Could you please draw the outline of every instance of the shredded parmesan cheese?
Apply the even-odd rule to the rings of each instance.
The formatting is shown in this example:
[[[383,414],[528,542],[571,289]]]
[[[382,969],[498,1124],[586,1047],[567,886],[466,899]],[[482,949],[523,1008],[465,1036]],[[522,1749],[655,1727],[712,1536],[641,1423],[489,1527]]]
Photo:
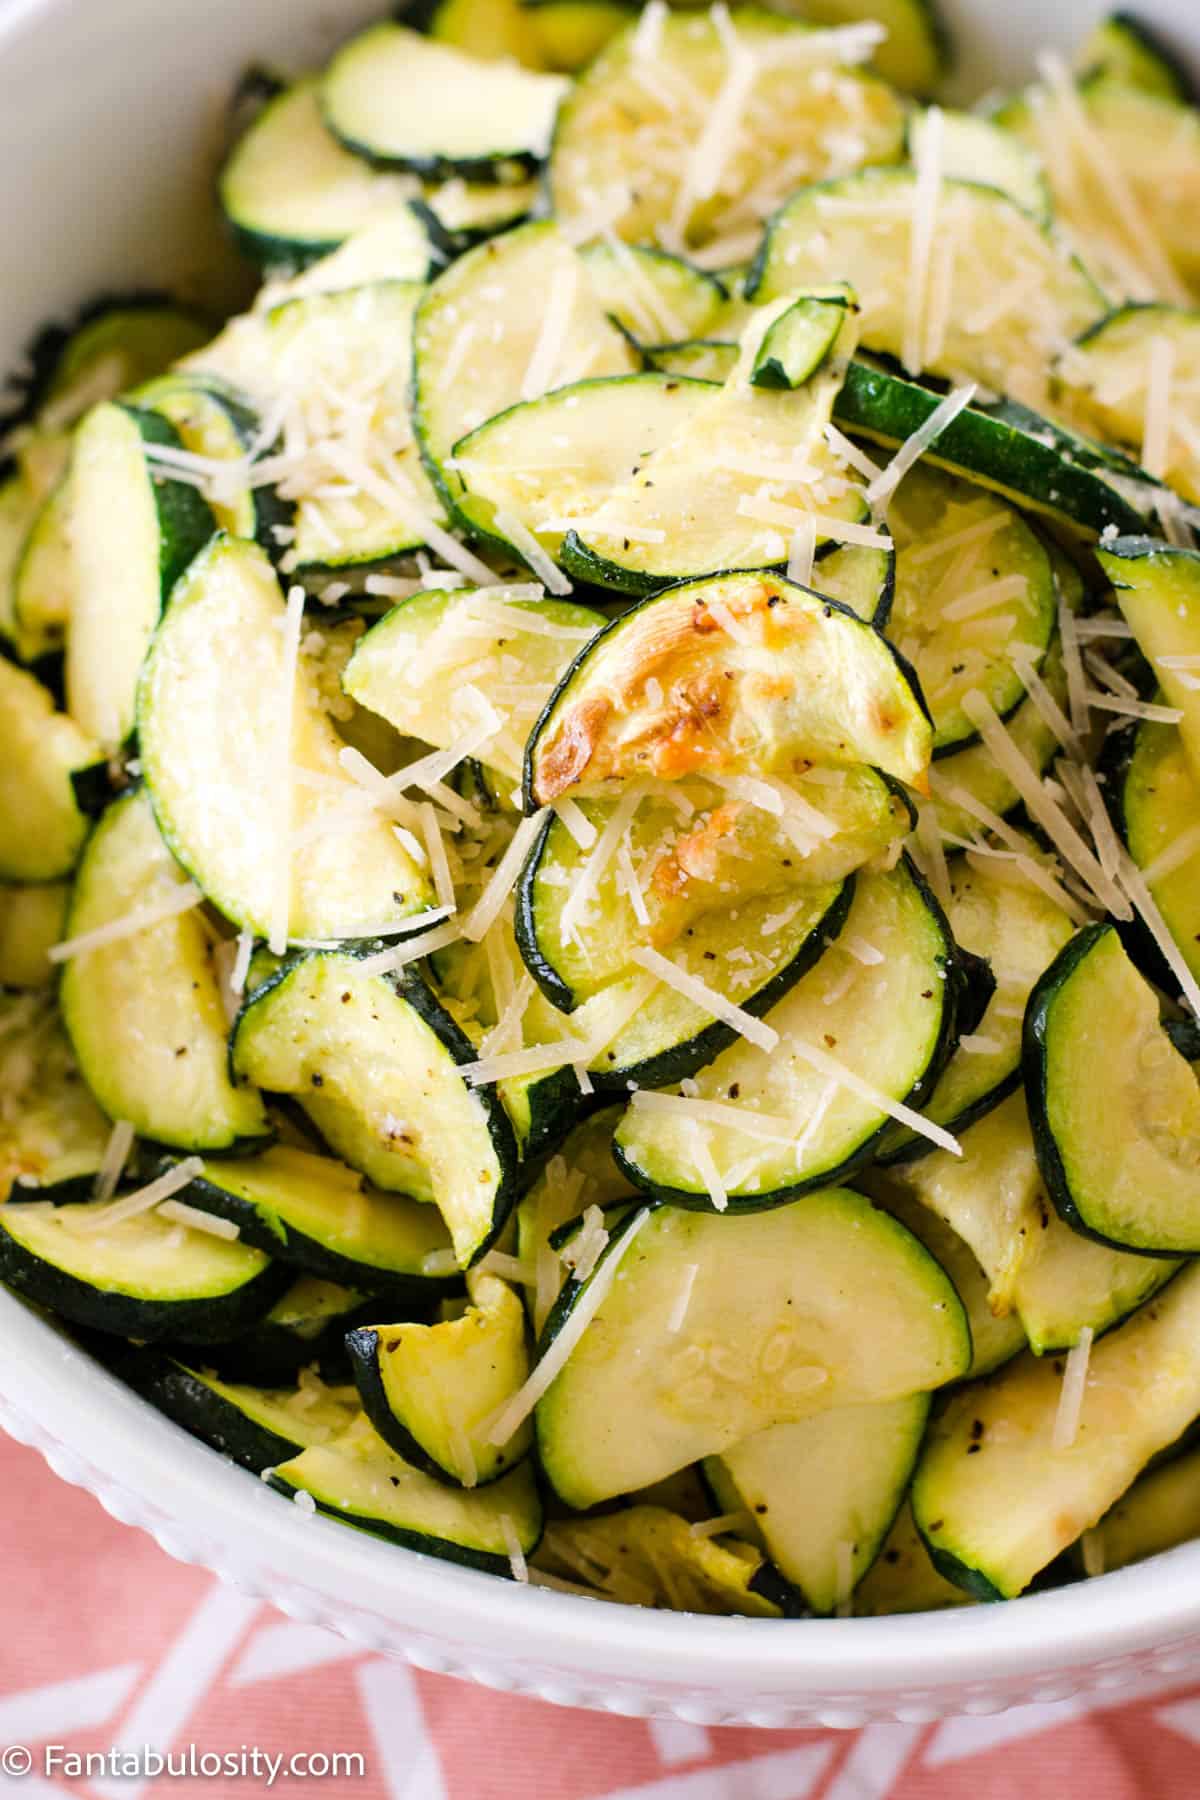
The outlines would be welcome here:
[[[79,1226],[87,1231],[104,1229],[155,1208],[188,1185],[205,1171],[203,1160],[197,1156],[190,1156],[146,1185],[104,1206],[86,1213],[81,1209],[78,1215]]]
[[[780,1041],[778,1032],[649,946],[641,946],[632,952],[631,960],[686,998],[730,1027],[757,1047],[767,1052],[774,1050]]]
[[[952,422],[973,400],[977,391],[976,384],[970,383],[954,389],[943,398],[926,419],[899,447],[885,468],[873,478],[866,491],[867,501],[875,508],[885,505],[905,475],[932,446]],[[938,543],[937,552],[941,553],[952,546],[952,539],[948,538]],[[996,521],[987,521],[988,533],[996,528]],[[933,546],[926,546],[927,553],[933,553]],[[959,537],[965,536],[965,531],[979,528],[965,528]]]
[[[1071,1448],[1076,1442],[1086,1388],[1088,1369],[1094,1335],[1092,1327],[1082,1327],[1077,1342],[1069,1351],[1066,1361],[1052,1435],[1052,1446],[1055,1451],[1063,1451]]]
[[[521,820],[505,853],[475,906],[463,922],[462,935],[474,942],[480,941],[494,922],[516,884],[524,860],[545,820],[546,808]]]
[[[207,1213],[184,1202],[169,1199],[160,1203],[156,1209],[159,1216],[186,1227],[226,1241],[237,1241],[240,1237],[240,1229],[235,1221]]]
[[[193,882],[177,885],[172,893],[159,902],[147,904],[90,931],[52,945],[46,954],[51,963],[60,963],[136,935],[166,921],[193,910],[202,902],[203,894]]]
[[[113,1125],[92,1190],[92,1200],[107,1202],[111,1200],[127,1163],[135,1138],[134,1126],[128,1121],[118,1119]]]

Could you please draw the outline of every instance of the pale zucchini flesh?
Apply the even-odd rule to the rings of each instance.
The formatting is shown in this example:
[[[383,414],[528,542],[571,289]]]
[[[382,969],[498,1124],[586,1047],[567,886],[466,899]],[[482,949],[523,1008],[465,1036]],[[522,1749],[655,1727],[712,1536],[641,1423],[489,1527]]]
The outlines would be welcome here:
[[[1189,830],[1200,815],[1200,783],[1184,750],[1177,726],[1145,720],[1137,726],[1132,751],[1120,780],[1119,803],[1123,833],[1130,854],[1141,871],[1151,871],[1150,891],[1186,965],[1200,978],[1200,852],[1189,855],[1162,875],[1154,874],[1155,864]]]
[[[54,881],[70,873],[80,855],[88,822],[76,802],[71,775],[97,760],[96,743],[72,717],[56,710],[52,695],[33,674],[0,657],[0,759],[6,775],[0,793],[0,880],[17,883]]]
[[[693,1533],[686,1518],[659,1504],[640,1502],[631,1507],[589,1519],[550,1521],[538,1553],[538,1566],[594,1588],[607,1598],[647,1606],[660,1606],[704,1615],[770,1618],[795,1615],[803,1610],[799,1597],[753,1544],[734,1536],[703,1537]]]
[[[0,1126],[0,1198],[43,1187],[66,1188],[86,1194],[101,1166],[112,1128],[84,1082],[51,996],[42,993],[0,993],[0,1083],[8,1100]]]

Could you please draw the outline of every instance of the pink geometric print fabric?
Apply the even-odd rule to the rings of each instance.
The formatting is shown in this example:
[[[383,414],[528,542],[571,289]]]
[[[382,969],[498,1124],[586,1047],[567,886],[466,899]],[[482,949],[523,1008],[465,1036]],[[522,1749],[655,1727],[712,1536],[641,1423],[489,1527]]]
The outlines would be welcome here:
[[[315,1627],[298,1625],[162,1554],[146,1535],[113,1522],[88,1495],[57,1482],[36,1454],[0,1437],[0,1800],[251,1800],[269,1791],[295,1800],[590,1800],[1193,1800],[1200,1795],[1200,1686],[1090,1711],[1070,1701],[930,1725],[878,1725],[856,1732],[720,1730],[575,1712],[429,1675],[363,1652]],[[45,1760],[47,1745],[80,1755],[148,1744],[164,1752],[291,1754],[296,1751],[361,1754],[365,1772],[303,1778],[195,1777],[77,1776]],[[15,1745],[30,1750],[32,1771],[7,1773],[4,1752]]]

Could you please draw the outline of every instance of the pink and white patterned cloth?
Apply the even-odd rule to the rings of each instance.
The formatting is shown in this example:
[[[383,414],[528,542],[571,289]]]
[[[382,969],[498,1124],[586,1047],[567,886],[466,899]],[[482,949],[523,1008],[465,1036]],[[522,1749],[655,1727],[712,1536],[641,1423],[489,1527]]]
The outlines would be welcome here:
[[[268,1791],[351,1800],[1190,1800],[1200,1795],[1200,1686],[1091,1710],[1073,1700],[931,1725],[875,1725],[856,1732],[713,1729],[568,1711],[416,1671],[357,1649],[319,1628],[291,1623],[198,1570],[170,1561],[147,1536],[111,1521],[92,1498],[55,1480],[35,1453],[0,1437],[0,1800],[78,1796],[93,1800],[249,1800]],[[70,1759],[113,1751],[138,1758],[146,1744],[184,1768],[201,1758],[259,1753],[259,1773],[157,1776],[83,1769]],[[326,1776],[280,1773],[268,1788],[268,1759],[297,1753],[358,1758]]]

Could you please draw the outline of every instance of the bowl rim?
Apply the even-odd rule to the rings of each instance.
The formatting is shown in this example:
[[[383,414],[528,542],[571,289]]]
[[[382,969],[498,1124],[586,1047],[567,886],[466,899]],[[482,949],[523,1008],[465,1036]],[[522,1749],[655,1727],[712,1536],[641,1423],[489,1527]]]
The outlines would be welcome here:
[[[13,1434],[35,1443],[62,1474],[95,1492],[117,1515],[169,1540],[163,1546],[289,1606],[297,1587],[320,1608],[320,1622],[353,1637],[363,1617],[463,1651],[502,1654],[510,1667],[583,1671],[593,1678],[727,1694],[730,1702],[838,1695],[848,1700],[888,1692],[1001,1683],[1007,1678],[1109,1666],[1149,1648],[1159,1650],[1200,1630],[1200,1544],[1186,1545],[1134,1567],[1007,1603],[882,1618],[777,1620],[676,1615],[561,1594],[465,1568],[304,1512],[160,1415],[24,1302],[0,1289],[0,1393],[13,1411]]]

